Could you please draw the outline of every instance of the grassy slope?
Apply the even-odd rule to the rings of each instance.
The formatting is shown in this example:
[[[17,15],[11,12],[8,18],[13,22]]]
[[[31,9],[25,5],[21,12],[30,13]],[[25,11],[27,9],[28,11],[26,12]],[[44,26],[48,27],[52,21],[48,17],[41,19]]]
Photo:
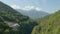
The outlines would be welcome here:
[[[47,16],[41,19],[40,20],[39,22],[41,23],[33,29],[32,34],[60,34],[60,10],[54,14]]]

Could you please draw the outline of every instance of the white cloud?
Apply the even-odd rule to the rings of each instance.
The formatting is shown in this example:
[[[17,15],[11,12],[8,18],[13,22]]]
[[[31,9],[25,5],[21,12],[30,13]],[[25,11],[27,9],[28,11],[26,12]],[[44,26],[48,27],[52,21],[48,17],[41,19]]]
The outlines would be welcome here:
[[[36,7],[35,10],[40,11],[42,10],[42,8]]]
[[[34,10],[41,11],[43,9],[38,7],[32,6],[27,6],[23,7],[23,8],[17,5],[10,5],[11,7],[15,9],[19,9],[28,11],[34,9]]]
[[[13,8],[16,9],[20,9],[20,6],[16,5],[9,5]]]
[[[26,6],[22,9],[25,10],[29,10],[34,9],[34,6]]]
[[[43,9],[38,7],[32,6],[26,6],[21,10],[28,10],[28,11],[33,9],[39,11],[41,11]]]

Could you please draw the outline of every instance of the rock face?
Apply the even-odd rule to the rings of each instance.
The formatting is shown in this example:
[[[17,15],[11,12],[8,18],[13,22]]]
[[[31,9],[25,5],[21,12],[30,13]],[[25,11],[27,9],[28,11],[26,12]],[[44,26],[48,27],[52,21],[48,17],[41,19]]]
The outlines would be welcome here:
[[[10,25],[10,27],[17,27],[21,26],[17,23],[13,23],[15,24]]]
[[[15,24],[11,24],[9,27],[13,29],[11,30],[19,30],[17,29],[21,26],[17,23],[13,23]]]

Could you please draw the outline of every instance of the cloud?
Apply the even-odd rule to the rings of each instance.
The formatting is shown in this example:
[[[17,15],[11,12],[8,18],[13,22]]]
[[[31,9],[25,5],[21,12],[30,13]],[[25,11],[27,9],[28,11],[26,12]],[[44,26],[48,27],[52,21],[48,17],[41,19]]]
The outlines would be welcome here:
[[[26,6],[21,10],[28,10],[28,11],[33,9],[37,11],[41,11],[43,9],[38,7],[32,6]]]
[[[23,8],[17,5],[10,5],[12,8],[17,9],[26,10],[27,11],[32,10],[41,11],[43,9],[38,7],[32,6],[27,6],[23,7]]]
[[[20,6],[16,5],[9,5],[13,8],[16,9],[20,9]]]
[[[42,8],[36,7],[35,10],[40,11],[42,10]]]
[[[34,6],[26,6],[22,9],[25,10],[29,10],[34,9]]]

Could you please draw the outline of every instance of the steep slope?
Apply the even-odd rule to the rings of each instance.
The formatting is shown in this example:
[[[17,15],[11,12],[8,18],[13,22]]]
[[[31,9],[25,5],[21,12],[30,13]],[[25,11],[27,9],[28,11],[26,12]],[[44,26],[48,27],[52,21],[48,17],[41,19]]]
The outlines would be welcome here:
[[[14,21],[15,22],[15,19],[17,23],[20,20],[21,21],[21,19],[26,18],[26,19],[29,19],[29,17],[20,14],[22,14],[18,12],[10,7],[2,3],[2,2],[0,2],[0,16],[3,17],[3,18],[5,21]],[[20,18],[21,18],[21,19]]]
[[[32,28],[36,25],[38,24],[33,20],[31,19],[27,16],[23,15],[17,11],[13,9],[7,5],[3,3],[0,1],[0,34],[30,34],[32,30]]]
[[[38,11],[34,9],[28,11],[24,10],[26,11],[22,10],[17,10],[20,12],[25,15],[29,16],[31,18],[35,18],[33,19],[38,18],[40,18],[45,16],[49,14],[48,13],[43,11]]]
[[[41,23],[33,29],[32,34],[60,34],[60,10],[54,14],[52,14],[41,19],[40,20],[39,22]]]

